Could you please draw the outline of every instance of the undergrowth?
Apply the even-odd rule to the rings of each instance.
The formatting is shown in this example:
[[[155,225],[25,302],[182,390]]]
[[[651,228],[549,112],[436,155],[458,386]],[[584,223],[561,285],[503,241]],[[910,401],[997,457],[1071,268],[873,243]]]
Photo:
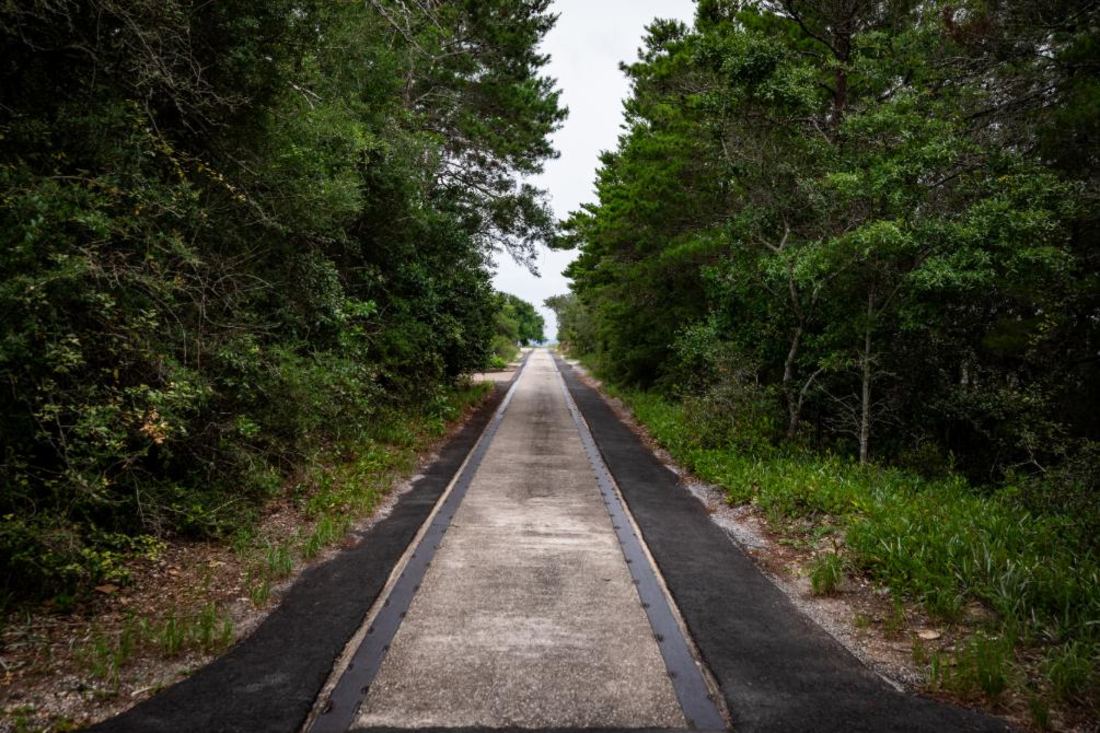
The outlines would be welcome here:
[[[1051,705],[1070,702],[1095,712],[1100,704],[1098,664],[1100,657],[1100,561],[1093,538],[1080,531],[1078,518],[1055,512],[1035,513],[1025,506],[1012,485],[991,489],[973,486],[956,473],[932,480],[896,468],[859,464],[845,457],[801,449],[782,451],[757,440],[717,449],[699,436],[704,428],[689,418],[683,406],[651,393],[609,388],[609,393],[623,400],[658,443],[698,477],[723,488],[730,504],[753,504],[778,530],[811,521],[818,528],[836,528],[843,539],[839,553],[819,553],[810,571],[813,593],[834,593],[847,568],[889,590],[893,597],[919,603],[929,615],[945,623],[978,627],[968,642],[949,652],[936,652],[925,659],[929,686],[965,699],[984,698],[996,705],[1010,689],[1026,699],[1036,726],[1048,725]],[[966,613],[976,605],[986,609],[977,622]]]
[[[491,383],[471,384],[446,392],[425,412],[395,414],[354,441],[318,450],[304,466],[298,479],[286,488],[304,523],[288,537],[268,537],[260,535],[253,524],[241,524],[225,541],[240,559],[245,573],[247,598],[258,608],[271,600],[273,587],[291,576],[297,566],[343,540],[356,519],[373,513],[397,477],[412,470],[419,454],[447,432],[448,426],[471,406],[483,399],[492,388]],[[227,609],[210,602],[191,608],[173,608],[152,616],[131,615],[110,629],[95,629],[78,647],[78,655],[92,678],[105,683],[117,695],[124,667],[138,655],[152,655],[168,659],[192,652],[217,653],[231,645],[235,634],[234,620]]]

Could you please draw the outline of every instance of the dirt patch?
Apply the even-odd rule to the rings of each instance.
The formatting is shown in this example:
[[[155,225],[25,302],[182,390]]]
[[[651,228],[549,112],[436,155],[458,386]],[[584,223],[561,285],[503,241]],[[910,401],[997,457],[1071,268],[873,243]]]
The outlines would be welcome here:
[[[225,649],[253,633],[307,567],[326,561],[391,512],[399,497],[409,490],[422,469],[436,459],[437,450],[448,438],[440,437],[419,453],[413,471],[391,472],[379,477],[382,494],[370,513],[357,519],[342,536],[303,557],[301,549],[319,522],[309,517],[302,502],[282,499],[266,505],[254,535],[245,546],[171,539],[149,557],[128,562],[129,578],[125,584],[105,584],[64,614],[49,603],[6,612],[0,634],[0,731],[61,731],[86,726],[119,714],[210,662]],[[448,436],[460,430],[478,405],[472,405],[449,427]]]

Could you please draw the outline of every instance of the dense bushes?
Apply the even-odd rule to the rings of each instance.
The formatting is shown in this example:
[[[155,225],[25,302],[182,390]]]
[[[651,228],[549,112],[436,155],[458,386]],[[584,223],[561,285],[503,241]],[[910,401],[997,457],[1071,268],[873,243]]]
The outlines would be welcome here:
[[[550,227],[539,192],[515,182],[553,153],[546,140],[563,115],[534,47],[553,22],[541,0],[405,4],[112,2],[61,1],[0,8],[0,425],[0,561],[6,593],[55,592],[111,575],[118,560],[153,536],[171,532],[222,533],[241,523],[306,453],[361,436],[390,412],[430,406],[456,377],[488,362],[498,304],[485,264],[489,247],[510,248],[521,260]]]
[[[580,250],[570,269],[573,294],[552,299],[569,348],[592,357],[612,380],[682,398],[717,430],[728,420],[753,423],[752,443],[803,444],[930,472],[961,471],[975,484],[1006,482],[1033,486],[1032,507],[1072,505],[1100,517],[1095,462],[1100,304],[1098,299],[1096,169],[1079,163],[1097,158],[1097,87],[1082,75],[1097,64],[1096,8],[1078,9],[1074,3],[809,3],[700,2],[694,29],[675,22],[654,22],[638,61],[624,68],[634,90],[626,105],[626,132],[598,170],[597,201],[572,215],[556,245]]]
[[[1100,679],[1096,661],[1100,658],[1100,561],[1091,529],[1071,507],[1037,513],[1029,509],[1018,486],[1009,485],[990,494],[978,491],[957,474],[931,480],[901,469],[859,465],[850,459],[800,450],[748,449],[744,441],[715,444],[710,428],[698,420],[689,407],[646,392],[614,390],[660,443],[697,476],[723,487],[731,504],[753,504],[765,514],[777,531],[806,532],[814,538],[832,537],[832,551],[821,555],[810,576],[817,589],[836,588],[844,569],[871,578],[897,598],[917,602],[939,622],[971,622],[972,605],[989,610],[979,615],[986,635],[961,650],[953,661],[939,660],[931,669],[930,683],[959,687],[956,693],[991,692],[982,685],[950,677],[965,674],[983,639],[998,639],[1000,660],[993,671],[1006,678],[995,696],[1010,684],[1022,689],[1039,685],[1013,670],[1014,647],[1020,647],[1019,660],[1028,660],[1029,650],[1038,649],[1044,659],[1045,695],[1059,699],[1061,685],[1046,668],[1075,662],[1074,695],[1085,695]]]

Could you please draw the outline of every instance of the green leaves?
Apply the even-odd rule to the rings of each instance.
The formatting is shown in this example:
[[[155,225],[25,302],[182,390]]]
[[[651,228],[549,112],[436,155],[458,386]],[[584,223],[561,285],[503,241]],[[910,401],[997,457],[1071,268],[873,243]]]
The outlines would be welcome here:
[[[1049,37],[1034,28],[1038,12],[1025,2],[931,13],[904,5],[807,3],[776,8],[763,4],[701,3],[694,31],[655,24],[637,62],[624,68],[635,86],[626,106],[629,130],[601,161],[596,202],[571,216],[560,244],[582,250],[569,271],[577,298],[563,305],[573,346],[595,354],[607,374],[623,383],[683,388],[684,369],[670,345],[689,343],[704,325],[735,363],[755,364],[756,377],[788,410],[788,440],[807,439],[869,458],[903,456],[911,445],[931,445],[960,457],[960,467],[985,481],[1018,463],[1039,467],[1065,460],[1066,434],[1091,435],[1097,398],[1088,383],[1095,360],[1085,354],[1096,335],[1095,267],[1090,253],[1096,243],[1088,176],[1075,183],[1062,174],[1080,167],[1041,145],[1047,119],[1082,133],[1089,128],[1088,85],[1077,71],[1055,72],[1047,52],[1087,64],[1096,48],[1082,40],[1088,21],[1064,7],[1042,12]],[[1062,423],[1064,410],[1087,391],[1091,407]]]
[[[553,223],[541,192],[519,180],[554,154],[548,136],[565,116],[537,43],[554,22],[546,1],[325,3],[272,0],[249,4],[157,2],[64,2],[0,12],[0,313],[0,514],[27,516],[27,522],[0,539],[0,565],[13,591],[49,592],[93,575],[99,531],[216,534],[244,521],[317,446],[336,447],[374,428],[384,413],[434,404],[445,385],[486,364],[492,344],[497,306],[486,265],[490,250],[503,247],[521,258],[552,234]],[[528,322],[524,338],[542,337]]]

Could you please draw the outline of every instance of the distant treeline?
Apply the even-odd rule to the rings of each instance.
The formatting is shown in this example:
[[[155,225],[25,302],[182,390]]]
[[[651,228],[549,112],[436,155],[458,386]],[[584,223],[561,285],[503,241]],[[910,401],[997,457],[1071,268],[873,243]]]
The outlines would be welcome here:
[[[180,0],[58,0],[2,5],[0,14],[0,438],[0,592],[56,591],[111,574],[114,561],[150,536],[174,532],[219,533],[280,486],[285,475],[315,446],[354,439],[389,411],[430,407],[459,375],[488,364],[504,303],[490,286],[487,258],[494,248],[524,260],[554,229],[541,192],[519,182],[554,154],[548,139],[565,115],[536,46],[554,22],[546,0],[491,0],[333,3],[316,0],[193,3]]]
[[[545,324],[542,316],[533,305],[511,294],[500,293],[500,306],[496,316],[496,337],[494,341],[494,364],[501,366],[518,355],[518,345],[526,346],[543,341]]]
[[[693,29],[669,20],[652,23],[637,62],[623,67],[633,87],[618,148],[604,155],[597,179],[598,202],[573,214],[558,246],[581,249],[571,268],[574,294],[550,300],[561,325],[560,337],[574,352],[593,355],[612,380],[684,398],[717,443],[742,447],[806,445],[937,475],[958,469],[980,484],[1013,483],[1028,506],[1050,506],[1071,516],[1100,517],[1100,247],[1097,198],[1100,186],[1100,5],[1067,0],[975,2],[785,0],[765,3],[700,0]]]

